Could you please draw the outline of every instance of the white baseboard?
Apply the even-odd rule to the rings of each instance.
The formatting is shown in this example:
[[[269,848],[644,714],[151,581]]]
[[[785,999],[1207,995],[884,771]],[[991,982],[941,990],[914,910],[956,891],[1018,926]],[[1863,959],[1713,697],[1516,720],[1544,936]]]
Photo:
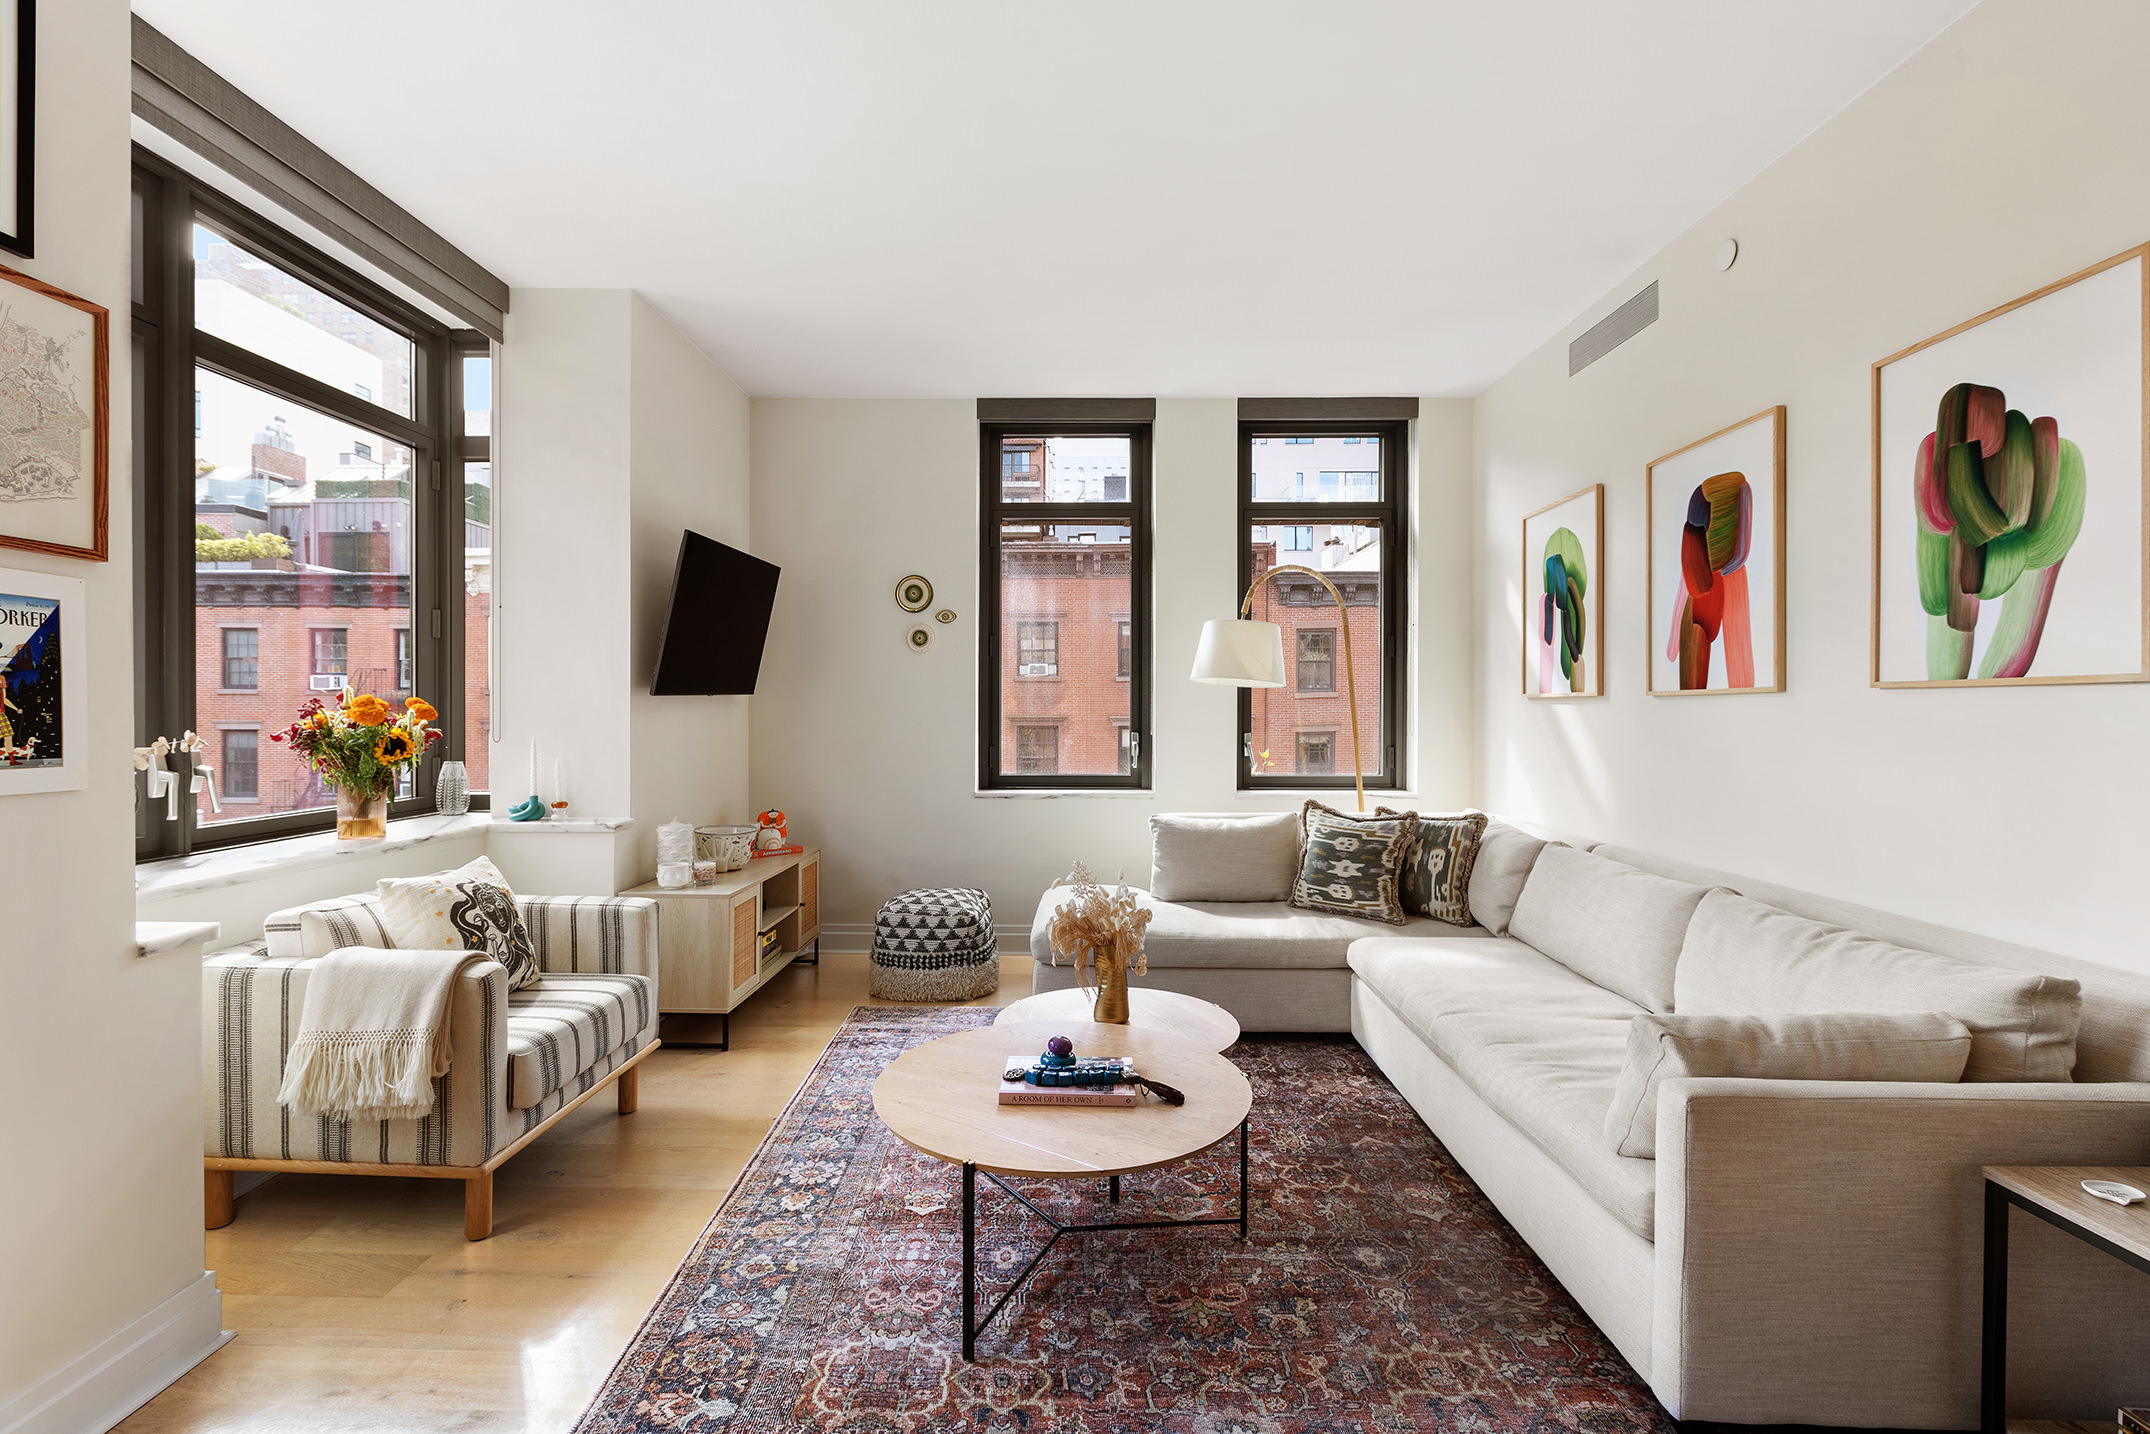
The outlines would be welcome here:
[[[823,951],[841,954],[867,954],[871,949],[874,927],[872,923],[847,923],[823,922],[821,929],[821,942]],[[995,924],[996,951],[1002,955],[1025,954],[1029,951],[1030,925]]]
[[[0,1434],[104,1434],[233,1337],[221,1327],[221,1295],[211,1271],[205,1271],[197,1281],[0,1405]]]

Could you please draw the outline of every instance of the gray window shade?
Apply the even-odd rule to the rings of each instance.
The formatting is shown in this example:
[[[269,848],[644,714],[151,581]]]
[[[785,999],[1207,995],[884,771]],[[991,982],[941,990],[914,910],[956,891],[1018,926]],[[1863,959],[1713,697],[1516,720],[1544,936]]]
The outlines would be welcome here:
[[[982,423],[1033,423],[1044,424],[1081,422],[1142,423],[1154,422],[1155,400],[1150,398],[981,398],[977,400],[977,420]]]
[[[132,112],[203,158],[279,203],[493,339],[500,341],[509,301],[509,286],[140,18],[134,16],[132,46]]]
[[[1414,396],[1399,397],[1291,398],[1241,398],[1238,402],[1238,416],[1241,421],[1283,421],[1294,422],[1411,420],[1418,418],[1419,400]]]

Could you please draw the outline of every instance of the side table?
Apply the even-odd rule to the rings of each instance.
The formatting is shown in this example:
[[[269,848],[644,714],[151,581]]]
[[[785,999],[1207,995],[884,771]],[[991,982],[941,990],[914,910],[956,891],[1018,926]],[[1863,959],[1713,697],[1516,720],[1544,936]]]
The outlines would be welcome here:
[[[622,893],[659,900],[659,1013],[722,1016],[722,1038],[716,1043],[665,1039],[667,1047],[728,1050],[730,1013],[788,964],[818,964],[820,928],[819,887],[820,848],[807,846],[802,852],[754,858],[746,868],[723,874],[712,885],[665,889],[652,881]],[[763,932],[775,933],[774,947],[765,959],[760,951]]]
[[[1984,1167],[1985,1209],[1981,1416],[1981,1434],[2007,1434],[2005,1403],[2009,1210],[2017,1206],[2080,1240],[2150,1274],[2150,1201],[2124,1207],[2092,1197],[2080,1187],[2083,1180],[2112,1180],[2150,1191],[2150,1167],[2018,1167]]]

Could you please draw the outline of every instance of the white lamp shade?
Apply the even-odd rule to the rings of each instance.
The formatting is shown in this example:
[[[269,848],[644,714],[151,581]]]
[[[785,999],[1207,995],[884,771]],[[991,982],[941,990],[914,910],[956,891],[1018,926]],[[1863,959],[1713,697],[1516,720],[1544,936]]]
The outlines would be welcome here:
[[[1191,676],[1194,681],[1238,687],[1280,688],[1287,685],[1281,627],[1275,623],[1247,620],[1210,620],[1204,624]]]

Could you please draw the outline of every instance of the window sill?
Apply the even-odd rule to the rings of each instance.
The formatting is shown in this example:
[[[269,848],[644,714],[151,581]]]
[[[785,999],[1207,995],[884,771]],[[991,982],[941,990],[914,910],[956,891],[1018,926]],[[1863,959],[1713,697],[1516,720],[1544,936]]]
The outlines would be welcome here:
[[[178,898],[356,858],[398,851],[451,836],[485,831],[488,813],[474,812],[459,816],[424,815],[390,822],[386,840],[360,843],[339,843],[331,830],[217,850],[186,857],[139,863],[136,868],[137,908]]]
[[[1082,788],[1068,789],[1046,788],[1021,788],[1017,789],[974,789],[973,797],[989,799],[1027,799],[1088,798],[1155,800],[1155,792],[1149,789],[1129,788]]]

